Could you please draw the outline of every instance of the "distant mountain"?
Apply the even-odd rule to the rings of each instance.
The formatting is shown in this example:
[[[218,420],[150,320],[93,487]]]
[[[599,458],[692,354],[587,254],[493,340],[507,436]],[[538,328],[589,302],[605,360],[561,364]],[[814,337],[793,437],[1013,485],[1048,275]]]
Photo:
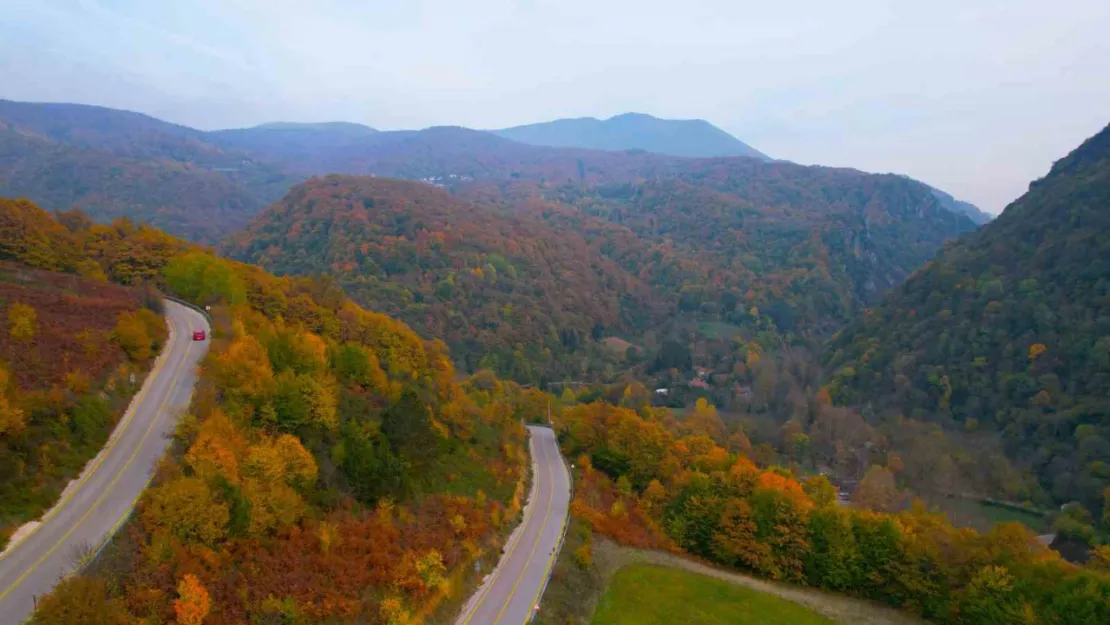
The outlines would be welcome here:
[[[510,141],[485,132],[458,127],[435,127],[417,131],[410,130],[378,132],[366,127],[333,129],[313,127],[293,128],[259,126],[253,128],[209,132],[211,139],[228,149],[245,151],[257,159],[275,163],[290,170],[317,175],[334,173],[387,175],[406,178],[418,178],[443,174],[448,171],[459,174],[493,174],[493,167],[498,173],[528,154],[541,159],[552,151]],[[481,172],[474,170],[476,163]]]
[[[349,122],[269,122],[244,130],[289,131],[299,131],[309,133],[323,133],[344,134],[352,136],[371,134],[378,130],[362,124]],[[217,131],[208,134],[216,134],[237,131],[231,130],[229,131]]]
[[[228,154],[217,146],[208,143],[202,131],[162,121],[144,114],[90,105],[59,103],[35,103],[0,100],[0,121],[24,134],[79,150],[92,150],[126,158],[154,158],[216,166],[237,166],[242,157]]]
[[[0,195],[29,198],[48,209],[81,208],[102,222],[124,215],[194,240],[214,243],[230,229],[238,229],[268,203],[279,197],[295,181],[280,168],[211,142],[206,133],[136,113],[86,105],[25,103],[0,100]]]
[[[267,159],[285,163],[311,160],[313,155],[340,152],[361,144],[379,133],[375,129],[359,124],[343,122],[309,123],[275,122],[244,129],[222,130],[208,133],[208,139],[228,149],[249,152]]]
[[[951,195],[936,188],[932,188],[932,192],[940,201],[943,207],[953,212],[965,215],[978,225],[982,225],[992,220],[993,216],[983,211],[976,206],[970,203],[956,199]]]
[[[491,131],[499,136],[532,145],[610,150],[643,150],[660,154],[687,157],[718,157],[741,156],[770,160],[767,156],[704,120],[669,120],[638,113],[628,113],[601,120],[591,117],[571,119],[561,119],[549,122],[526,125]]]
[[[837,403],[866,406],[877,417],[910,417],[1000,436],[1011,457],[1036,472],[1045,491],[1056,501],[1080,500],[1092,510],[1102,508],[1103,489],[1110,485],[1106,461],[1110,454],[1110,130],[1109,126],[1060,161],[996,219],[941,250],[931,262],[887,295],[875,309],[847,327],[832,344],[827,357],[835,372],[828,388]]]

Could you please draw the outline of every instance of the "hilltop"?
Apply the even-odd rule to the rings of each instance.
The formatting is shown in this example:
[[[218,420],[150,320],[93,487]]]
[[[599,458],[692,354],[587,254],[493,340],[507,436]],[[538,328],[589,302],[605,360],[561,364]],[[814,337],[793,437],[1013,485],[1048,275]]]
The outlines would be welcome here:
[[[722,157],[743,156],[766,160],[770,158],[705,120],[678,120],[662,119],[642,113],[626,113],[603,120],[591,117],[557,120],[490,131],[499,136],[528,144],[555,147],[570,147],[603,150],[641,150],[667,155],[687,157]]]
[[[296,186],[283,200],[270,207],[225,247],[228,254],[282,274],[333,274],[353,300],[404,320],[425,336],[446,340],[456,360],[471,370],[491,368],[525,379],[570,372],[572,364],[585,356],[577,350],[602,331],[635,332],[634,319],[645,315],[657,317],[661,311],[643,281],[595,250],[576,232],[557,228],[524,211],[508,212],[487,204],[464,200],[426,183],[381,178],[332,175]]]

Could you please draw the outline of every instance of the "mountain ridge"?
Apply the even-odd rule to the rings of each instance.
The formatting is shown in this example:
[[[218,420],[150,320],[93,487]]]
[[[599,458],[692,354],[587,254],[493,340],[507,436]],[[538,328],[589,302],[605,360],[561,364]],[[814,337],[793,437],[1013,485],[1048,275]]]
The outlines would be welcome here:
[[[705,120],[699,119],[682,120],[662,119],[646,114],[629,112],[602,119],[593,117],[565,118],[489,131],[494,134],[524,143],[553,147],[570,147],[607,150],[641,150],[674,156],[702,158],[708,157],[743,156],[767,160],[771,158]]]
[[[867,315],[844,330],[825,354],[834,370],[829,389],[835,402],[849,405],[872,404],[878,417],[895,413],[975,430],[998,431],[1011,456],[1033,466],[1045,490],[1057,501],[1079,500],[1091,509],[1099,509],[1102,489],[1110,485],[1110,477],[1092,462],[1110,451],[1110,308],[1110,150],[1110,125],[1054,164],[1048,174],[1030,185],[1029,191],[982,228],[943,248],[932,261],[891,292]]]
[[[126,216],[199,241],[214,243],[228,230],[241,228],[257,211],[282,195],[292,181],[282,169],[211,142],[207,133],[162,121],[144,114],[86,105],[62,104],[32,104],[0,100],[0,195],[29,198],[54,211],[80,207],[101,222]]]

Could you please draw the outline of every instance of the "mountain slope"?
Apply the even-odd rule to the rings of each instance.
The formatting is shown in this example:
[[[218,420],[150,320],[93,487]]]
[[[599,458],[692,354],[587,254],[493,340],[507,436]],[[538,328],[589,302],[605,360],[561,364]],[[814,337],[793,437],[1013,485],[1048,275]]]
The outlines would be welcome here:
[[[578,351],[601,329],[629,330],[632,318],[651,313],[651,295],[643,282],[593,250],[574,231],[560,231],[527,214],[505,212],[488,205],[462,200],[425,183],[380,178],[333,175],[297,186],[283,200],[267,209],[246,231],[234,237],[226,250],[232,255],[282,274],[332,273],[355,301],[405,320],[426,337],[442,338],[451,346],[454,357],[470,369],[491,368],[529,380],[570,374],[569,366],[585,357]]]
[[[967,218],[944,210],[925,185],[895,176],[867,174],[852,170],[800,166],[785,162],[764,163],[750,158],[680,161],[671,173],[656,177],[643,176],[612,184],[565,184],[543,194],[577,208],[585,216],[622,226],[633,233],[640,244],[630,250],[607,240],[612,232],[598,233],[599,246],[672,298],[680,309],[696,312],[743,326],[759,322],[758,315],[750,314],[753,306],[770,316],[779,332],[816,336],[832,332],[887,289],[899,283],[950,238],[975,228]]]
[[[488,367],[526,381],[601,374],[611,363],[593,349],[598,339],[611,335],[638,342],[650,331],[665,335],[679,331],[687,321],[727,321],[748,337],[767,331],[809,339],[828,336],[884,290],[900,282],[949,238],[975,227],[967,218],[943,210],[927,186],[900,177],[744,159],[689,160],[572,150],[558,159],[529,160],[530,146],[521,146],[510,176],[499,173],[510,164],[476,151],[441,152],[425,159],[428,133],[413,133],[403,140],[413,149],[374,154],[372,167],[379,172],[468,172],[430,178],[433,184],[369,177],[330,176],[301,185],[265,212],[226,248],[231,255],[283,273],[330,272],[361,303],[403,318],[425,336],[445,339],[466,368]],[[471,132],[476,145],[503,140]],[[563,180],[560,171],[582,172],[582,177]]]
[[[499,136],[528,144],[555,147],[571,147],[604,150],[626,150],[635,149],[675,156],[694,157],[746,156],[770,161],[770,158],[705,120],[666,120],[644,114],[627,113],[602,120],[592,118],[562,119],[549,122],[526,125],[491,131]]]
[[[1033,465],[1045,489],[1058,501],[1078,499],[1093,508],[1101,507],[1101,490],[1110,483],[1104,460],[1110,455],[1110,280],[1110,131],[1108,127],[1061,160],[998,218],[940,252],[932,262],[891,293],[879,306],[843,332],[832,345],[829,359],[837,370],[831,384],[832,397],[843,404],[873,404],[880,412],[936,420],[965,428],[999,430],[1011,456]]]
[[[123,215],[199,241],[215,242],[229,229],[241,228],[255,213],[286,190],[293,180],[277,167],[256,161],[244,154],[209,142],[205,133],[135,113],[85,105],[24,103],[0,101],[0,195],[28,197],[49,209],[81,208],[103,222]]]
[[[128,373],[141,373],[132,360],[149,359],[165,339],[166,323],[141,304],[162,301],[159,293],[104,284],[103,279],[143,282],[210,309],[212,324],[187,425],[183,424],[133,514],[124,514],[112,548],[97,553],[98,564],[60,582],[51,596],[38,595],[36,623],[163,622],[182,611],[181,593],[202,598],[203,606],[190,612],[193,622],[228,623],[281,620],[293,612],[303,622],[381,622],[379,616],[455,607],[441,580],[460,579],[481,560],[484,575],[496,562],[511,524],[520,517],[527,444],[520,417],[534,414],[547,397],[486,375],[474,381],[460,380],[439,343],[425,341],[397,320],[359,308],[325,279],[277,277],[150,229],[122,221],[102,226],[66,213],[49,227],[50,215],[28,202],[0,200],[0,222],[8,232],[27,232],[74,253],[78,269],[96,278],[28,269],[14,261],[44,264],[38,247],[6,246],[0,266],[0,305],[10,326],[0,339],[0,388],[0,541],[30,507],[49,507],[50,499],[103,443],[123,393],[135,390]],[[33,579],[57,580],[51,569],[34,577],[18,570],[5,585],[4,608],[12,604],[14,587]],[[190,569],[197,553],[218,566]],[[113,522],[124,510],[99,515]],[[29,572],[48,560],[29,563]]]
[[[970,219],[977,225],[981,226],[993,219],[993,216],[983,211],[976,206],[970,203],[956,199],[946,192],[933,188],[933,192],[941,202],[943,207],[955,213],[966,215]]]

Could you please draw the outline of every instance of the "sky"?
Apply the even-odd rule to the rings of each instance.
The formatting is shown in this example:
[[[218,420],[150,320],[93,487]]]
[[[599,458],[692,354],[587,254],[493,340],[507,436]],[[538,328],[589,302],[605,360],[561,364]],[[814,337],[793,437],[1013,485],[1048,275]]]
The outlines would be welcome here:
[[[1105,0],[841,0],[684,0],[676,3],[651,0],[404,0],[393,2],[342,0],[158,0],[0,0],[0,99],[77,102],[132,110],[202,129],[241,127],[272,121],[354,121],[385,130],[439,125],[496,128],[566,117],[607,117],[632,110],[668,118],[704,118],[771,156],[797,162],[908,174],[996,214],[1082,140],[1110,124],[1110,3]]]

